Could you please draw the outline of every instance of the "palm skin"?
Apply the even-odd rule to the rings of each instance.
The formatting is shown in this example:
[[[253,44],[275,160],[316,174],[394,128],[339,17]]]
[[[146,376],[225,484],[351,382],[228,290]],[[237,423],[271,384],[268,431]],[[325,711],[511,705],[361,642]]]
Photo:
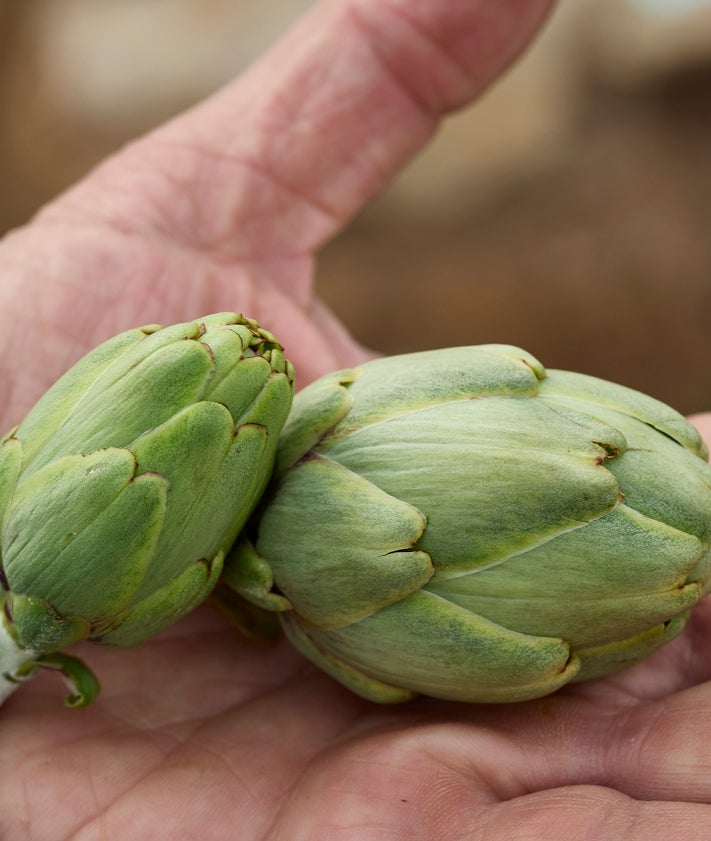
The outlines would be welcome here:
[[[421,699],[401,707],[379,707],[356,698],[307,664],[283,641],[264,647],[248,641],[208,604],[152,641],[129,652],[77,646],[104,685],[98,701],[82,711],[64,709],[56,676],[44,672],[17,691],[0,710],[0,837],[5,841],[184,840],[335,841],[579,839],[649,841],[709,837],[711,752],[703,735],[710,685],[711,604],[699,605],[685,633],[651,660],[618,677],[566,689],[541,701],[498,707],[447,704]],[[332,0],[316,7],[286,40],[239,80],[196,109],[120,153],[0,245],[0,306],[6,317],[0,356],[5,394],[3,429],[17,422],[48,384],[96,342],[133,324],[186,320],[211,311],[237,309],[260,320],[281,338],[303,384],[315,376],[368,356],[312,296],[313,255],[429,138],[441,114],[474,98],[523,47],[551,5],[545,0],[423,0],[419,3]]]
[[[99,700],[82,712],[62,708],[53,676],[41,675],[13,695],[3,708],[0,747],[5,772],[0,789],[0,828],[3,839],[146,839],[270,841],[406,841],[533,839],[671,840],[707,837],[710,807],[709,752],[702,725],[711,697],[707,649],[711,626],[711,608],[705,602],[685,635],[646,663],[616,678],[569,688],[540,701],[508,706],[468,706],[421,700],[400,707],[380,707],[357,699],[303,662],[284,642],[266,650],[249,644],[206,607],[133,652],[94,651],[89,659],[105,685]]]

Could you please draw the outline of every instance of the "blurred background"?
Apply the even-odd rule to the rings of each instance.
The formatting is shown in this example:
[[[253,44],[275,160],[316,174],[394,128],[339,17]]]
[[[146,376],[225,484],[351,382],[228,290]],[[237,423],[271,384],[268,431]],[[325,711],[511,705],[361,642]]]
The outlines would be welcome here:
[[[456,344],[507,342],[524,346],[550,367],[573,368],[638,387],[688,412],[711,407],[711,79],[711,3],[703,0],[561,0],[542,37],[508,75],[475,106],[451,118],[426,152],[322,254],[317,278],[321,294],[362,342],[387,353]],[[36,209],[125,142],[209,94],[256,57],[311,4],[305,0],[0,0],[0,233],[26,221]]]

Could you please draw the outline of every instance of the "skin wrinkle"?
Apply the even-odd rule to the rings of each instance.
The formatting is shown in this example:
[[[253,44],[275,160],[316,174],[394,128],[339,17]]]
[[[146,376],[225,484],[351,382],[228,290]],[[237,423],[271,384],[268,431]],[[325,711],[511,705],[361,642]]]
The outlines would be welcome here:
[[[291,783],[284,788],[279,801],[279,808],[274,810],[272,814],[271,819],[265,826],[264,830],[261,834],[263,841],[278,837],[276,835],[282,823],[282,818],[288,807],[289,802],[296,798],[303,779],[307,778],[313,766],[317,763],[321,761],[321,756],[317,753],[310,757],[308,762],[303,765],[301,775],[292,777]]]
[[[90,770],[87,774],[88,786],[90,792],[93,800],[96,813],[98,816],[97,820],[100,839],[108,839],[109,837],[107,829],[107,817],[106,812],[101,810],[100,800],[94,782],[94,776]]]
[[[186,759],[195,760],[194,750],[202,751],[220,761],[228,771],[233,781],[237,783],[238,790],[247,792],[250,800],[255,807],[264,802],[263,796],[247,784],[247,780],[232,763],[218,753],[219,747],[224,747],[224,741],[211,747],[205,731],[212,730],[221,718],[229,719],[231,711],[227,710],[222,714],[213,716],[190,734],[190,740],[184,739],[163,757],[160,762],[145,775],[140,778],[132,788],[127,790],[105,810],[108,818],[112,809],[119,808],[150,775],[163,773],[170,769],[176,759],[180,760],[181,750],[185,751]],[[295,694],[308,694],[308,683],[298,674],[286,685],[277,686],[273,690],[254,697],[242,706],[242,711],[247,713],[251,710],[257,721],[265,719],[263,708],[270,696],[274,699],[292,686]],[[287,799],[294,784],[291,782],[276,797],[276,802],[268,813],[277,815],[281,812],[278,803]],[[312,752],[304,766],[304,774],[315,758],[319,757],[320,744],[312,744],[311,748]],[[270,796],[274,793],[275,780],[261,777],[262,785],[266,786]],[[344,721],[338,728],[339,732],[348,728],[351,716],[347,715]],[[254,836],[255,841],[259,838],[270,836],[270,831],[266,829]],[[323,675],[316,673],[312,676],[317,683],[324,680]],[[282,727],[281,739],[288,743],[290,734],[284,732]],[[285,764],[290,771],[294,771],[293,760]],[[328,734],[319,733],[320,738],[330,742]],[[242,743],[244,739],[238,739],[233,748]],[[293,721],[292,726],[301,729],[297,722]],[[250,772],[254,774],[254,767],[250,766]],[[255,735],[250,732],[250,740]],[[241,814],[244,807],[240,806]]]
[[[93,827],[98,823],[102,837],[110,839],[107,827],[111,809],[138,788],[152,775],[163,770],[173,753],[179,749],[181,743],[176,742],[173,748],[154,765],[145,769],[139,777],[131,783],[130,787],[117,793],[108,801],[101,804],[96,799],[96,813],[92,815],[87,815],[86,819],[70,831],[66,841],[77,841],[83,832]],[[90,788],[95,792],[95,787],[88,772]]]
[[[464,711],[465,716],[461,722],[449,720],[443,727],[449,751],[441,752],[441,741],[435,729],[425,729],[422,743],[413,747],[413,755],[429,754],[430,760],[449,768],[452,774],[462,779],[477,792],[486,791],[490,800],[505,801],[537,791],[541,787],[551,787],[565,781],[574,782],[581,773],[587,774],[590,770],[582,745],[580,753],[571,749],[571,765],[563,769],[553,764],[536,739],[537,723],[543,721],[547,728],[544,732],[544,743],[552,739],[551,723],[545,716],[543,703],[533,703],[526,705],[526,728],[523,734],[509,729],[517,720],[519,709],[514,705],[508,707],[514,719],[497,726],[489,723],[497,713],[496,707],[483,706]],[[571,748],[582,741],[581,735],[561,721],[554,739],[559,743],[569,741]]]
[[[85,342],[87,334],[95,334],[102,329],[101,322],[87,317],[86,323],[70,329],[71,322],[62,320],[58,321],[58,329],[63,337],[70,336],[73,344],[79,344]],[[120,302],[121,298],[121,290],[100,286],[92,288],[92,294],[96,295],[102,299],[103,309],[108,318],[115,319],[117,313],[112,304]],[[115,243],[115,248],[127,255],[130,262],[131,249],[125,247],[129,242],[124,235],[115,231],[101,229],[97,226],[93,233],[101,237],[101,245],[102,251],[106,249],[110,243]],[[150,284],[155,288],[161,286],[160,276],[166,272],[166,266],[160,262],[155,262],[150,273],[153,278]],[[69,275],[69,283],[76,287],[76,295],[80,301],[87,283],[85,279],[72,279]],[[133,273],[140,276],[144,281],[148,273],[148,265],[144,259],[140,271]],[[62,236],[64,226],[58,226],[59,229],[54,231],[55,236]],[[124,263],[126,275],[131,273],[127,270],[130,263]],[[51,300],[46,312],[48,317],[52,307]],[[35,272],[36,277],[41,276],[41,266]],[[51,280],[51,274],[47,273],[48,281]],[[94,239],[90,236],[88,245]],[[101,261],[101,253],[96,255]],[[144,322],[152,320],[147,317]],[[114,332],[111,327],[108,332]],[[123,288],[124,294],[127,289]]]
[[[225,263],[243,261],[258,264],[277,259],[299,258],[308,254],[323,240],[323,231],[334,226],[334,212],[325,205],[321,206],[277,178],[276,173],[270,172],[253,160],[244,160],[170,137],[158,137],[145,142],[150,157],[140,145],[125,154],[128,162],[133,158],[142,162],[133,168],[138,177],[144,172],[149,175],[148,182],[157,182],[150,192],[157,196],[147,214],[145,201],[141,202],[140,210],[132,205],[135,188],[113,183],[114,167],[107,167],[105,178],[115,200],[116,193],[125,195],[128,201],[99,212],[91,205],[85,205],[83,193],[68,197],[59,215],[56,208],[38,216],[36,224],[47,224],[62,219],[66,210],[78,222],[94,225],[98,218],[112,230],[144,240],[159,235],[167,245]],[[226,180],[245,183],[245,187],[239,198],[235,195],[221,214],[215,212],[214,201],[205,198],[207,191],[199,187],[200,183],[225,183]],[[278,234],[282,212],[286,206],[290,214],[303,220],[297,229],[316,233],[294,236],[295,227],[291,225],[285,233],[283,244],[271,240]],[[244,236],[243,224],[262,232],[272,226],[275,230],[267,242],[258,236]],[[214,176],[204,171],[206,166],[217,171],[226,168],[231,171],[227,180],[222,172]],[[180,198],[178,203],[165,200],[171,194]],[[270,196],[266,209],[258,210],[264,203],[263,196]],[[170,151],[170,166],[165,163],[165,150]],[[182,166],[176,166],[176,157],[182,158]],[[181,207],[188,207],[188,212],[180,212]]]
[[[128,787],[124,789],[119,789],[113,793],[111,797],[102,802],[97,790],[96,783],[92,778],[92,768],[84,768],[83,781],[94,795],[95,809],[95,814],[89,814],[74,827],[68,830],[67,839],[71,839],[87,825],[93,824],[97,820],[103,823],[110,807],[127,793],[138,788],[147,777],[164,764],[166,757],[171,755],[172,750],[165,756],[158,759],[155,763],[150,763],[147,768],[145,752],[141,752],[142,760],[142,773],[137,777],[132,779]],[[117,781],[112,779],[112,785],[116,786]],[[159,734],[153,733],[152,740]],[[32,779],[32,775],[27,775],[27,779]]]
[[[152,775],[162,773],[184,749],[189,757],[195,746],[195,738],[199,735],[200,731],[212,726],[215,720],[232,713],[229,706],[224,712],[214,715],[206,722],[202,716],[198,716],[192,721],[181,720],[181,724],[194,723],[196,727],[191,727],[181,734],[168,728],[174,727],[174,721],[169,726],[163,725],[157,730],[145,731],[145,737],[153,741],[164,741],[167,736],[173,746],[169,748],[160,745],[161,755],[157,761],[146,768],[144,772],[130,782],[129,787],[119,792],[110,801],[100,802],[95,785],[91,778],[91,768],[86,769],[90,789],[94,792],[97,814],[90,816],[79,826],[73,829],[67,840],[78,838],[85,829],[93,826],[97,820],[104,824],[110,815],[110,811],[125,799],[132,796]],[[283,685],[277,685],[267,691],[252,697],[249,702],[249,706],[259,707],[269,694],[280,694],[284,689]],[[102,736],[119,736],[122,729],[130,731],[135,729],[135,721],[114,716],[123,725],[115,730],[105,731]],[[73,737],[66,740],[66,744],[80,745],[81,741]],[[216,758],[217,755],[214,750],[199,744],[197,745]],[[225,760],[225,764],[234,776],[234,771]],[[56,742],[55,748],[62,746],[62,742]],[[31,752],[24,758],[28,760],[32,757]],[[93,733],[86,737],[93,738]],[[107,834],[107,838],[114,837]]]
[[[655,730],[668,714],[665,700],[661,699],[652,703],[633,707],[609,721],[610,728],[603,741],[604,751],[602,760],[603,776],[609,783],[632,797],[636,796],[640,793],[628,782],[638,775],[642,778],[648,777],[650,767],[645,757],[649,744],[655,741]]]
[[[83,302],[87,293],[88,277],[70,270],[71,256],[67,255],[63,263],[67,265],[66,271],[55,264],[44,268],[39,253],[31,268],[33,280],[40,283],[46,278],[45,286],[49,294],[38,297],[33,303],[36,318],[42,323],[53,325],[51,332],[45,331],[42,342],[35,351],[48,360],[69,356],[66,367],[77,359],[88,340],[92,345],[103,330],[103,324],[110,321],[112,325],[118,315],[112,304],[118,292],[115,288],[93,283],[89,291],[90,296],[101,298],[100,314],[92,318],[88,313],[81,319],[83,308],[81,304],[74,309],[73,317],[65,317],[58,297],[60,293],[56,283],[58,268],[63,278],[64,289],[73,287],[72,297],[75,302]],[[128,257],[124,239],[107,230],[102,230],[99,237],[97,230],[81,235],[84,257],[101,268],[103,254],[113,245],[125,256],[121,271],[127,272],[127,260],[131,261],[130,250]],[[149,277],[151,286],[155,286],[153,279],[160,267],[160,262],[141,260],[141,267],[133,276],[140,276],[144,282]],[[15,285],[22,288],[22,275],[7,274],[7,281],[16,280]],[[46,376],[47,366],[51,369],[53,365],[37,365],[37,376]],[[52,237],[60,239],[63,233],[62,228],[52,231]],[[26,230],[33,235],[42,233],[37,227]],[[64,346],[65,352],[60,354],[52,348]],[[63,339],[69,335],[73,340],[69,344]],[[35,370],[28,365],[27,374],[32,374]],[[67,233],[71,238],[71,228],[67,225]],[[8,377],[7,381],[12,385],[14,378]],[[117,332],[110,327],[107,333]],[[101,277],[104,272],[98,271],[97,275]],[[122,286],[123,293],[127,291],[126,286]]]
[[[431,747],[427,746],[422,751],[424,757],[429,757],[430,762],[448,771],[451,776],[460,780],[477,793],[479,802],[483,804],[501,802],[510,798],[509,794],[505,792],[506,787],[501,786],[497,777],[489,773],[490,769],[481,769],[473,758],[470,763],[463,765],[442,755],[436,746]],[[516,785],[521,788],[520,784],[517,780]]]
[[[382,21],[376,21],[374,25],[359,4],[352,4],[347,7],[349,16],[354,28],[362,34],[364,42],[367,46],[372,56],[378,63],[384,75],[392,81],[395,87],[399,89],[413,108],[423,119],[423,126],[431,126],[433,131],[440,108],[433,102],[428,102],[428,97],[408,82],[406,75],[402,74],[396,63],[389,60],[386,52],[379,42],[379,31],[382,25]],[[425,34],[420,30],[415,30],[414,26],[399,10],[395,17],[408,24],[419,37]],[[428,39],[423,39],[429,46],[432,42]],[[451,61],[450,57],[446,56],[447,62]]]
[[[284,825],[284,815],[288,813],[290,803],[296,801],[303,786],[303,782],[309,779],[312,773],[318,773],[318,767],[329,754],[334,754],[343,741],[349,739],[352,726],[352,722],[339,734],[335,734],[326,750],[319,753],[314,753],[303,767],[301,775],[294,777],[291,783],[284,791],[280,800],[280,808],[274,811],[273,817],[263,836],[264,841],[271,841],[280,837],[281,829]],[[292,830],[288,818],[286,822],[288,841],[292,841],[288,834]],[[355,716],[356,722],[361,716],[357,712]]]
[[[213,760],[217,767],[223,768],[227,773],[231,781],[229,788],[233,797],[242,799],[245,794],[248,801],[247,806],[241,806],[239,811],[252,810],[255,814],[259,811],[258,807],[261,800],[261,794],[250,784],[246,773],[247,769],[241,772],[236,763],[228,761],[227,757],[221,755],[218,750],[211,748],[203,742],[199,742],[193,742],[188,748],[188,754],[186,758],[190,760],[190,765],[196,760],[199,764],[201,753]],[[163,765],[168,766],[168,759],[177,759],[177,752],[175,756],[165,758]]]
[[[417,749],[417,738],[409,730],[394,734],[384,742],[380,739],[371,737],[361,744],[355,742],[348,746],[345,760],[332,771],[326,756],[326,766],[315,769],[313,780],[305,775],[277,824],[274,839],[329,838],[330,821],[317,826],[325,835],[310,835],[310,825],[302,824],[298,817],[304,802],[308,802],[318,792],[329,805],[329,815],[337,814],[347,825],[347,830],[358,826],[372,826],[381,805],[385,809],[395,804],[399,818],[396,826],[380,817],[381,829],[389,833],[383,837],[404,838],[435,837],[425,833],[436,831],[437,837],[456,838],[451,828],[461,822],[460,808],[471,814],[481,802],[481,797],[471,800],[471,786],[459,776],[443,772],[440,760],[434,766],[426,767],[426,756]],[[356,828],[355,834],[344,832],[343,838],[361,839]],[[389,789],[383,783],[398,780],[398,785]],[[389,743],[397,749],[393,754],[387,749]],[[402,749],[403,740],[413,748]],[[365,781],[365,789],[361,792],[361,780]],[[296,837],[294,827],[302,828]]]
[[[308,219],[308,224],[301,224],[298,229],[314,232],[294,237],[291,225],[278,252],[280,258],[302,257],[311,253],[323,243],[324,231],[332,230],[337,223],[336,211],[324,202],[308,196],[279,178],[276,172],[271,172],[255,160],[243,160],[228,157],[209,150],[197,150],[196,154],[207,160],[236,169],[238,173],[246,171],[270,185],[276,194],[275,208],[263,211],[260,228],[267,227],[263,222],[271,223],[280,216],[281,206],[290,207],[296,203],[296,209],[289,212]],[[254,253],[249,249],[240,252],[233,239],[236,218],[234,210],[225,232],[200,239],[199,231],[192,232],[197,242],[198,250],[208,249],[219,259],[245,259],[251,262],[262,262],[275,259],[273,253],[273,244],[268,247],[258,243],[263,254]],[[247,214],[252,212],[249,193],[236,207]],[[162,141],[170,145],[177,145],[173,141]]]
[[[453,754],[447,765],[453,774],[457,775],[471,785],[476,782],[475,789],[479,792],[486,792],[487,798],[483,803],[502,802],[531,793],[539,789],[532,781],[533,774],[530,766],[515,762],[507,762],[507,757],[514,755],[518,747],[505,732],[475,724],[480,748],[478,753]],[[485,764],[480,760],[482,756],[491,757]],[[431,755],[431,759],[436,760],[436,749]],[[441,758],[440,764],[445,765]]]
[[[30,792],[30,780],[28,776],[27,780],[22,780],[21,785],[21,797],[23,817],[19,823],[18,829],[23,830],[26,841],[33,841],[32,821],[33,803],[33,793]]]
[[[393,174],[393,149],[385,145],[384,138],[398,138],[400,153],[423,145],[433,132],[433,115],[423,115],[407,92],[388,74],[383,77],[381,64],[372,61],[374,55],[371,42],[357,26],[353,3],[330,3],[332,36],[340,47],[332,51],[329,75],[341,81],[341,94],[336,100],[323,86],[322,69],[312,68],[311,74],[304,76],[303,69],[291,81],[301,90],[305,87],[307,91],[303,106],[298,109],[295,133],[305,149],[317,143],[317,136],[325,137],[326,160],[321,178],[310,176],[308,162],[311,157],[310,153],[296,173],[312,193],[318,192],[322,203],[329,194],[328,205],[334,209],[339,221],[328,236],[333,236],[371,196],[377,193]],[[276,168],[284,164],[284,134],[273,132],[265,138],[266,159]],[[352,153],[344,156],[344,138],[338,126],[343,113],[359,114],[359,119],[351,128],[357,132],[359,142],[351,143]],[[351,69],[357,59],[362,71],[356,76]],[[401,132],[404,125],[410,126],[407,133]]]
[[[257,706],[277,697],[287,687],[298,687],[304,682],[305,661],[295,655],[282,639],[281,647],[288,660],[285,664],[283,656],[278,662],[281,668],[266,672],[259,672],[259,678],[249,673],[253,659],[258,659],[261,650],[248,650],[250,657],[244,665],[239,659],[235,665],[240,675],[239,683],[230,679],[231,671],[226,667],[230,664],[225,662],[225,671],[220,673],[220,681],[231,687],[233,692],[210,693],[209,697],[213,699],[209,708],[201,707],[198,712],[169,722],[171,725],[175,723],[190,723],[194,717],[198,720],[207,713],[210,719],[225,714],[234,708],[236,702],[246,714],[251,711],[253,705]],[[207,639],[214,639],[216,648],[225,635],[223,630],[223,634],[210,634]],[[201,694],[206,687],[201,680],[198,684]],[[312,669],[313,674],[322,677],[316,670]],[[132,727],[134,723],[132,718],[127,724]],[[218,659],[218,665],[222,666],[222,660]],[[205,645],[205,637],[200,641]],[[160,726],[164,726],[165,722],[161,721]],[[273,646],[269,652],[274,653]],[[236,638],[235,643],[241,641]]]
[[[540,716],[532,715],[518,735],[516,743],[510,742],[508,748],[512,755],[508,761],[505,741],[499,747],[489,744],[478,754],[496,759],[495,764],[481,767],[480,773],[489,780],[496,779],[501,783],[500,768],[507,767],[512,775],[509,784],[495,790],[500,800],[509,800],[537,790],[574,785],[590,784],[611,786],[632,797],[648,798],[652,795],[674,795],[673,782],[655,760],[660,752],[660,728],[669,735],[668,741],[673,741],[675,710],[663,701],[646,704],[640,707],[627,704],[628,710],[611,708],[604,718],[600,718],[599,705],[592,699],[577,698],[565,689],[560,695],[559,712],[570,701],[570,714],[555,733],[545,721],[538,727]],[[561,764],[561,755],[553,754],[551,764],[547,764],[546,743],[568,744],[568,764]],[[596,721],[595,726],[579,728],[580,720]],[[547,704],[544,699],[533,707],[540,709]],[[538,731],[543,742],[530,738]],[[523,751],[517,762],[514,754]]]
[[[292,841],[288,833],[292,831],[292,827],[288,817],[290,804],[297,802],[304,789],[308,789],[312,774],[319,775],[319,767],[324,760],[328,761],[328,757],[337,755],[339,749],[344,743],[348,744],[351,738],[352,723],[330,742],[326,750],[312,756],[304,767],[300,776],[294,778],[288,791],[285,791],[282,801],[281,809],[275,813],[268,831],[264,833],[265,841],[282,838],[281,830],[286,824],[287,830],[287,837]],[[356,714],[353,721],[358,722],[360,715]],[[304,796],[309,797],[307,790]]]
[[[439,117],[456,107],[466,97],[461,94],[447,94],[444,90],[467,89],[471,86],[467,69],[451,51],[451,45],[441,42],[412,14],[398,4],[380,2],[374,10],[373,20],[360,3],[352,3],[348,8],[351,20],[362,33],[372,52],[382,69],[406,95],[412,104],[433,125],[433,131]],[[411,33],[413,40],[419,40],[418,53],[431,52],[437,54],[434,62],[422,62],[427,66],[447,67],[447,84],[438,86],[434,91],[420,91],[388,56],[388,46],[392,41],[383,39],[385,9],[390,11],[392,17]]]
[[[532,813],[535,819],[540,808],[538,804],[543,800],[552,800],[557,799],[565,807],[555,791],[542,791],[505,801],[492,808],[483,815],[482,825],[478,826],[473,838],[477,841],[497,841],[501,838],[509,837],[509,833],[516,832],[519,825],[530,826],[525,816]],[[591,833],[595,841],[605,841],[606,836],[602,835],[600,829],[601,825],[606,818],[605,812],[602,807],[602,800],[593,786],[585,786],[586,801],[594,807],[588,810],[588,818],[580,828],[584,835],[570,836],[577,841],[581,841]],[[581,791],[576,787],[567,789],[568,797],[575,796],[580,797]],[[544,837],[532,834],[526,837],[533,839]],[[618,837],[629,839],[629,835],[622,835]]]
[[[618,673],[607,679],[608,683],[604,687],[600,687],[606,699],[612,699],[616,708],[625,709],[641,702],[654,700],[654,697],[648,697],[635,686],[622,680],[618,681]],[[571,693],[577,693],[580,687],[573,685],[570,688]],[[585,693],[588,697],[595,696],[595,691],[589,692]]]
[[[405,39],[389,37],[395,21],[400,23],[417,43],[418,66],[428,69],[426,77],[410,75],[423,90],[418,90],[406,76],[402,77],[403,85],[431,117],[439,118],[471,102],[498,74],[504,66],[516,58],[525,44],[523,40],[509,43],[505,55],[500,49],[504,33],[517,29],[524,17],[530,21],[529,26],[521,26],[520,32],[535,27],[551,10],[552,3],[518,2],[503,4],[495,4],[480,0],[477,4],[477,23],[474,33],[468,25],[472,9],[452,4],[445,15],[438,15],[432,20],[429,2],[408,0],[404,2],[377,0],[373,2],[352,2],[351,7],[360,18],[361,26],[369,36],[374,48],[383,58],[394,44],[404,53],[408,43]],[[441,80],[432,88],[431,68],[436,68]]]
[[[656,701],[655,719],[645,725],[635,749],[628,761],[627,767],[630,774],[639,774],[639,778],[646,780],[645,791],[658,798],[669,796],[692,802],[709,802],[708,781],[711,764],[707,754],[707,743],[698,737],[695,731],[691,732],[687,729],[681,732],[675,725],[677,717],[675,703],[671,700]],[[697,686],[684,692],[688,697],[697,696],[696,706],[699,716],[705,716],[706,705]],[[660,764],[655,758],[663,750],[672,760],[668,765]],[[698,776],[690,785],[686,778],[692,768],[698,769]]]

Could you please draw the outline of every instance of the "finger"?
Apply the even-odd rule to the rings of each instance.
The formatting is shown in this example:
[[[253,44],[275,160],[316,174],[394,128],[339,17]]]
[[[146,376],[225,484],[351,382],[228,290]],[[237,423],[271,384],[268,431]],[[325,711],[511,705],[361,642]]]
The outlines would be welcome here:
[[[374,836],[412,841],[451,838],[491,841],[506,838],[546,841],[551,838],[593,838],[597,841],[657,841],[695,837],[681,832],[697,831],[711,815],[711,806],[668,802],[640,802],[621,791],[596,782],[559,783],[540,771],[546,752],[555,751],[555,745],[538,744],[539,758],[528,777],[521,776],[523,765],[530,757],[516,756],[514,744],[483,728],[410,722],[410,726],[344,745],[313,761],[285,804],[268,841],[304,841],[333,835],[348,841]]]
[[[390,723],[350,746],[346,742],[341,757],[331,756],[328,763],[303,781],[303,790],[294,794],[293,809],[299,810],[301,799],[310,803],[319,790],[327,800],[345,792],[343,808],[357,811],[366,803],[386,808],[378,793],[387,791],[392,804],[394,780],[402,802],[419,803],[433,822],[432,830],[449,816],[480,812],[495,804],[515,800],[535,792],[573,786],[610,788],[636,800],[711,803],[711,748],[700,732],[711,698],[711,686],[705,683],[656,702],[640,703],[630,698],[614,703],[583,691],[564,691],[540,701],[508,705],[464,705],[417,703],[394,711]],[[416,826],[421,817],[405,810]],[[291,823],[284,816],[284,832]]]
[[[689,417],[689,421],[696,427],[704,440],[709,444],[711,444],[711,412],[706,412],[693,415]]]
[[[431,135],[441,114],[477,95],[514,58],[535,30],[553,0],[475,0],[454,4],[446,0],[389,0],[324,0],[249,72],[202,105],[120,153],[39,214],[34,224],[2,243],[0,301],[8,326],[0,347],[6,384],[3,416],[13,424],[54,378],[91,346],[119,330],[139,323],[186,320],[216,309],[238,309],[265,322],[290,349],[299,345],[293,315],[311,322],[311,251],[337,231]],[[303,383],[326,370],[332,349],[323,342],[309,357],[323,362],[301,378]],[[345,349],[339,368],[365,356],[351,339],[340,337]],[[35,369],[17,374],[27,359],[19,348],[32,347]],[[316,314],[332,333],[339,328],[324,312]]]
[[[534,791],[577,785],[606,786],[639,800],[675,800],[711,804],[711,747],[698,730],[711,700],[711,684],[699,685],[654,702],[640,703],[635,699],[616,698],[616,702],[580,687],[534,702],[497,708],[489,707],[462,709],[456,726],[457,734],[448,733],[445,746],[450,768],[475,781],[484,781],[498,801],[511,800]],[[427,745],[442,744],[442,734],[421,732],[420,741]],[[436,756],[434,748],[421,747],[421,752]]]
[[[470,0],[456,4],[445,0],[423,0],[415,5],[407,0],[334,0],[318,4],[286,37],[239,79],[195,109],[130,148],[52,210],[99,215],[124,229],[151,227],[157,234],[219,251],[225,256],[263,260],[311,251],[330,237],[420,149],[433,133],[442,114],[476,97],[515,58],[537,29],[553,0]]]
[[[467,837],[481,841],[497,841],[504,838],[519,838],[528,841],[550,841],[554,839],[594,839],[598,841],[686,841],[691,838],[703,838],[711,818],[711,805],[658,801],[651,802],[637,801],[615,790],[589,786],[573,786],[539,792],[502,803],[484,812],[475,830]]]
[[[666,700],[635,706],[625,715],[620,715],[610,726],[603,737],[606,748],[606,777],[609,785],[617,785],[632,796],[648,799],[675,799],[711,804],[711,746],[699,726],[705,715],[711,701],[711,685],[703,684],[672,695]]]

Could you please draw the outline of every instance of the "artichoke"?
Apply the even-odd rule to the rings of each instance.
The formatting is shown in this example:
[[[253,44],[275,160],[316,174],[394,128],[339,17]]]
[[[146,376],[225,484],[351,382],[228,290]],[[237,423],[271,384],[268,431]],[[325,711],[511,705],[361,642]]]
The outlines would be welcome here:
[[[239,595],[264,609],[279,612],[286,634],[303,654],[359,695],[380,702],[404,701],[418,694],[469,702],[510,702],[543,696],[570,682],[611,674],[643,659],[682,631],[691,609],[710,586],[711,474],[702,442],[694,428],[668,406],[628,388],[585,375],[546,369],[533,357],[516,347],[492,345],[446,349],[384,358],[321,378],[297,395],[279,445],[274,483],[229,557],[223,577]]]
[[[75,686],[68,704],[86,704],[99,688],[86,666],[61,651],[79,639],[116,647],[139,644],[191,610],[209,595],[220,575],[225,555],[263,492],[273,468],[278,436],[292,404],[293,370],[274,337],[256,322],[233,313],[222,313],[165,328],[153,325],[123,332],[93,350],[53,385],[18,426],[3,438],[0,448],[0,700],[39,666],[62,669]]]

